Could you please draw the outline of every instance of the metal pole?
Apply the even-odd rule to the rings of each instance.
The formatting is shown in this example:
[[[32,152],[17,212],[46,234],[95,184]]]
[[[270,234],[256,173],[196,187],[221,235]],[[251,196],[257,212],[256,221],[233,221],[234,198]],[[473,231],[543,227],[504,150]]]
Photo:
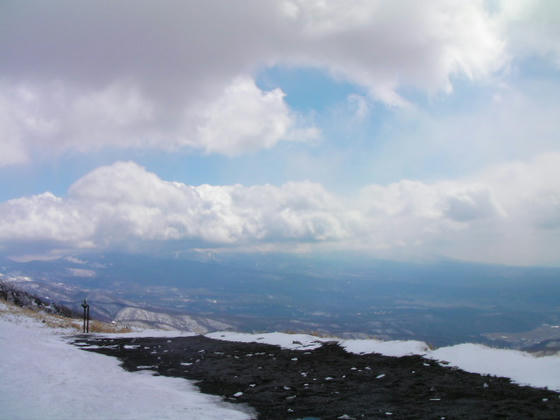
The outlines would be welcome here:
[[[84,299],[81,305],[82,306],[84,311],[83,316],[83,333],[87,332],[86,331],[86,321],[87,323],[87,331],[89,334],[89,306],[86,299]]]

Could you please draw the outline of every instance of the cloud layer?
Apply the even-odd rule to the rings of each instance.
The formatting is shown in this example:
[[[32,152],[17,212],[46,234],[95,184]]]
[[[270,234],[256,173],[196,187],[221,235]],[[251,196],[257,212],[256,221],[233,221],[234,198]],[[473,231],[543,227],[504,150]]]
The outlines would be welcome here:
[[[6,201],[0,205],[0,243],[5,254],[16,254],[31,249],[35,252],[59,254],[112,249],[141,249],[143,245],[165,244],[166,251],[185,251],[202,248],[223,249],[294,249],[304,244],[311,250],[320,248],[353,249],[387,257],[412,256],[422,258],[443,256],[478,261],[518,264],[559,264],[556,250],[560,245],[560,154],[541,156],[527,163],[516,163],[494,167],[469,179],[441,182],[430,184],[406,180],[388,185],[369,185],[354,197],[343,197],[329,192],[319,184],[308,182],[289,183],[281,186],[264,185],[194,186],[164,180],[132,162],[120,162],[94,170],[74,183],[64,198],[48,193]]]
[[[289,174],[280,179],[317,179],[320,171],[363,178],[388,173],[387,179],[398,180],[395,167],[430,168],[419,175],[434,178],[444,173],[464,173],[495,164],[469,177],[429,183],[405,179],[386,185],[366,185],[357,193],[342,196],[315,182],[289,182],[282,185],[192,185],[166,181],[133,162],[120,162],[96,169],[75,182],[64,197],[47,192],[0,203],[0,252],[12,255],[162,246],[162,250],[338,248],[364,250],[380,256],[445,256],[472,260],[524,264],[558,264],[560,199],[557,121],[558,74],[541,78],[539,71],[554,73],[560,62],[559,8],[554,0],[473,0],[391,1],[377,0],[251,0],[240,2],[177,0],[123,0],[107,2],[60,0],[33,3],[7,0],[0,3],[0,167],[39,164],[38,173],[59,156],[108,151],[99,161],[113,163],[114,153],[127,159],[156,150],[194,152],[203,168],[209,153],[234,157],[276,147],[279,143],[325,140],[321,151],[278,147],[278,167]],[[315,68],[354,90],[344,95],[352,117],[338,125],[335,107],[303,115],[290,107],[285,92],[273,84],[265,89],[254,81],[262,70],[273,67]],[[518,78],[515,71],[537,56],[536,65]],[[257,166],[246,158],[226,161]],[[306,166],[302,176],[294,176],[296,166]],[[447,96],[460,84],[458,97]],[[495,161],[517,161],[496,167]],[[269,172],[257,179],[275,179]]]
[[[301,116],[289,110],[281,90],[263,91],[254,84],[253,76],[258,69],[271,65],[310,66],[324,69],[334,76],[365,86],[373,98],[392,105],[407,105],[397,91],[402,87],[414,87],[427,92],[451,91],[453,75],[475,79],[487,77],[506,63],[505,45],[498,19],[488,14],[483,1],[466,2],[450,0],[388,2],[379,0],[326,1],[304,0],[255,0],[238,3],[213,0],[197,2],[126,0],[107,2],[58,0],[30,5],[23,2],[7,1],[0,4],[0,56],[4,57],[0,71],[0,166],[29,162],[33,153],[86,152],[103,148],[157,148],[171,150],[182,147],[212,153],[235,155],[274,146],[278,141],[317,138],[318,130]]]

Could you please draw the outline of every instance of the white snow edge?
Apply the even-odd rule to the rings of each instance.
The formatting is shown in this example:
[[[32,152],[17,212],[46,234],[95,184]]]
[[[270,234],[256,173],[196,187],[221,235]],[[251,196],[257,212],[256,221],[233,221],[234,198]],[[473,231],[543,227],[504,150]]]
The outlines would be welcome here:
[[[517,384],[550,389],[560,392],[560,355],[538,356],[522,351],[506,349],[498,349],[479,344],[465,344],[443,347],[433,350],[423,341],[405,340],[384,341],[373,339],[341,339],[334,337],[321,337],[305,334],[291,334],[278,332],[257,334],[225,331],[219,331],[206,334],[210,338],[229,341],[242,342],[253,342],[277,345],[283,348],[302,351],[315,349],[319,347],[325,342],[336,341],[350,353],[359,354],[376,353],[388,356],[400,357],[407,355],[421,355],[428,359],[447,363],[468,372],[509,378]],[[124,335],[120,334],[112,334],[119,337],[128,336],[134,337],[147,336],[171,337],[178,336],[191,335],[195,333],[186,333],[166,331],[144,331]]]
[[[439,348],[432,351],[424,341],[384,341],[372,339],[361,339],[349,340],[333,338],[320,338],[312,335],[279,333],[249,334],[229,332],[215,332],[206,335],[211,338],[230,341],[255,342],[278,345],[284,348],[298,350],[308,350],[316,348],[326,341],[336,341],[349,352],[357,354],[377,353],[389,356],[421,355],[428,359],[444,362],[468,372],[509,378],[514,382],[521,385],[526,385],[560,391],[560,355],[541,356],[537,357],[529,353],[515,350],[491,348],[480,344],[463,344]]]

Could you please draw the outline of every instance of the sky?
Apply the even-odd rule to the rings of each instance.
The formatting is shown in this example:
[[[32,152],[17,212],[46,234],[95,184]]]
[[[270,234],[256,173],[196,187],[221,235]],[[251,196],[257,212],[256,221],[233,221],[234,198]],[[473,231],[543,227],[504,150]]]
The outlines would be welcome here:
[[[111,251],[166,254],[354,251],[375,257],[402,260],[452,259],[495,264],[560,266],[560,224],[560,4],[554,0],[435,0],[431,1],[331,0],[160,1],[2,0],[0,7],[0,254],[16,258],[48,258]]]

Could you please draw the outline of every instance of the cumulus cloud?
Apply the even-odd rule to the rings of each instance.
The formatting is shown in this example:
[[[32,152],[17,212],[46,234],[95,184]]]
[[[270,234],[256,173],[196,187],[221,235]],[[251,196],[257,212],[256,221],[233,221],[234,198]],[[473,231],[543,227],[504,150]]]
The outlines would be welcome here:
[[[140,244],[165,244],[166,249],[178,251],[208,248],[249,249],[256,246],[272,249],[328,247],[361,250],[388,257],[404,254],[420,257],[444,256],[479,261],[519,264],[558,264],[560,221],[560,154],[547,154],[529,161],[492,167],[467,179],[451,180],[431,184],[408,180],[386,185],[369,185],[353,196],[342,196],[329,192],[319,184],[308,182],[292,182],[281,186],[263,185],[194,186],[164,180],[132,162],[120,162],[96,169],[75,182],[64,198],[48,193],[10,200],[0,204],[0,240],[4,253],[15,254],[31,245],[35,254],[40,247],[44,253],[77,252],[81,250],[134,249]]]
[[[370,217],[368,221],[362,221],[361,226],[373,227],[369,232],[370,237],[364,249],[378,247],[389,257],[400,254],[406,256],[443,256],[482,262],[529,265],[534,264],[558,264],[557,248],[559,228],[560,160],[560,153],[544,154],[525,162],[514,162],[493,166],[468,178],[430,184],[405,180],[385,186],[370,186],[363,189],[361,196],[362,206]]]
[[[275,145],[279,140],[303,140],[314,139],[319,136],[318,130],[312,127],[296,129],[297,117],[291,113],[284,101],[284,94],[279,88],[266,92],[261,91],[250,78],[237,78],[232,84],[227,87],[223,95],[216,101],[195,112],[199,120],[192,143],[187,138],[185,143],[202,149],[209,153],[223,153],[229,155],[235,155],[261,148],[269,148]]]
[[[511,218],[528,222],[518,227],[530,226],[545,230],[553,231],[560,226],[560,191],[559,170],[560,154],[556,153],[542,154],[529,162],[517,162],[495,166],[485,171],[481,177],[496,185],[501,186],[496,191],[496,198],[507,208]]]
[[[482,79],[501,67],[506,60],[502,35],[481,1],[465,2],[452,0],[387,2],[379,0],[370,1],[254,0],[239,3],[210,0],[205,2],[165,0],[160,2],[124,0],[103,3],[82,1],[57,0],[49,3],[38,2],[31,7],[23,2],[7,1],[0,4],[0,56],[4,57],[0,71],[0,108],[7,111],[0,118],[1,166],[26,162],[35,150],[59,153],[68,150],[84,152],[109,147],[175,149],[181,147],[231,155],[274,146],[278,141],[317,138],[317,129],[289,109],[280,90],[263,91],[254,84],[253,74],[267,65],[319,66],[333,75],[365,86],[373,98],[394,105],[407,104],[396,91],[404,85],[431,92],[452,90],[451,78],[456,75]]]
[[[499,68],[505,63],[504,44],[497,27],[485,8],[483,1],[465,2],[446,0],[419,3],[414,1],[389,2],[361,0],[346,1],[338,0],[329,1],[295,0],[285,2],[290,17],[301,30],[302,37],[313,47],[300,52],[307,60],[329,68],[333,73],[369,88],[373,97],[393,105],[403,105],[407,102],[395,91],[401,86],[413,86],[431,92],[452,90],[451,76],[462,75],[475,79],[486,76]]]
[[[476,236],[478,231],[505,219],[506,215],[499,202],[495,199],[492,186],[467,180],[429,184],[417,181],[404,180],[387,186],[373,185],[364,188],[359,197],[362,215],[356,230],[360,235],[355,238],[362,242],[355,242],[354,246],[362,250],[375,249],[384,250],[389,257],[401,254],[412,256],[451,256],[464,259],[464,255],[454,254],[455,245],[447,243],[451,237],[459,243]],[[477,255],[478,260],[483,259],[483,255]],[[446,241],[445,247],[440,246]]]
[[[102,248],[126,244],[138,240],[143,241],[192,240],[198,243],[221,244],[241,244],[252,241],[308,240],[313,241],[336,239],[344,236],[344,229],[335,200],[320,185],[309,183],[289,183],[281,187],[267,185],[251,187],[238,185],[224,186],[191,186],[181,183],[165,181],[132,162],[120,162],[96,169],[72,185],[66,198],[57,197],[50,193],[8,201],[0,205],[0,237],[4,243],[43,242],[78,248],[91,247]]]
[[[250,78],[236,78],[225,88],[223,93],[212,102],[193,105],[179,113],[175,120],[168,121],[167,109],[161,109],[135,86],[127,83],[115,83],[100,90],[84,91],[70,88],[60,83],[51,83],[47,85],[18,85],[0,84],[0,124],[1,131],[0,144],[4,153],[0,159],[0,166],[27,162],[34,150],[43,150],[47,144],[46,154],[66,151],[85,152],[107,148],[157,148],[170,150],[185,147],[211,153],[235,155],[259,149],[272,147],[279,141],[303,141],[318,138],[320,132],[315,127],[305,124],[304,118],[289,110],[281,90],[261,91]]]

